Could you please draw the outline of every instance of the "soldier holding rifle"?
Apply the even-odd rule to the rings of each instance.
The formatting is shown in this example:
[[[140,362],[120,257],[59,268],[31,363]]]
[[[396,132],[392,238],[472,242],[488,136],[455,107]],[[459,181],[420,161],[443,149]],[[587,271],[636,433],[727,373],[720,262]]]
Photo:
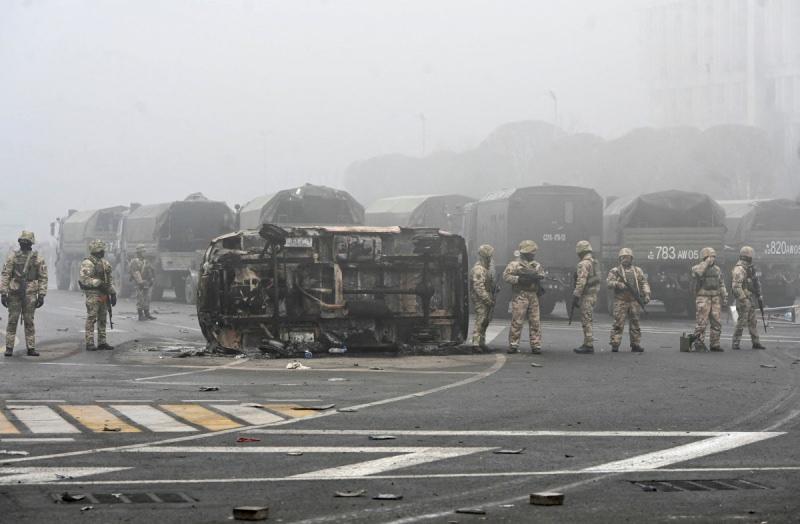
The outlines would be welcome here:
[[[738,317],[732,340],[732,350],[739,350],[742,336],[745,326],[748,328],[751,339],[753,349],[766,349],[760,342],[757,326],[754,299],[762,312],[762,322],[764,319],[763,298],[762,300],[760,285],[753,262],[754,250],[749,246],[743,246],[740,251],[739,259],[732,271],[732,292],[735,297]],[[764,328],[766,332],[766,322]]]
[[[107,344],[106,331],[106,316],[108,315],[113,329],[112,307],[116,305],[116,293],[113,283],[111,263],[104,259],[105,251],[105,243],[100,240],[95,240],[90,243],[90,256],[83,260],[80,267],[79,284],[85,295],[87,314],[85,328],[86,351],[105,350],[114,350],[113,346]],[[94,342],[94,336],[95,324],[97,328],[97,347]]]
[[[627,248],[621,248],[618,258],[620,264],[609,271],[607,279],[607,286],[614,294],[613,311],[612,309],[613,321],[610,339],[612,353],[618,351],[624,329],[626,317],[629,321],[629,334],[632,352],[643,352],[644,350],[641,344],[641,330],[639,320],[639,314],[640,310],[644,311],[646,305],[650,300],[650,287],[642,269],[633,265],[633,251]]]

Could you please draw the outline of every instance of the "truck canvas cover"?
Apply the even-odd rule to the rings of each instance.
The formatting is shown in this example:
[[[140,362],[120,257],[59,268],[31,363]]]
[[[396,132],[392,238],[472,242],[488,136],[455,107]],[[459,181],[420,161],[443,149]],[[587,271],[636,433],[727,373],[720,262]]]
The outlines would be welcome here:
[[[461,229],[464,206],[475,200],[469,197],[453,194],[432,194],[430,195],[413,195],[383,198],[375,201],[366,209],[366,224],[374,226],[390,226],[394,225],[412,227],[436,227],[455,232]]]
[[[130,213],[126,220],[125,229],[125,239],[130,250],[137,244],[157,244],[159,248],[171,251],[193,251],[205,248],[211,239],[233,229],[233,218],[230,210],[224,202],[192,200],[141,206]]]
[[[240,211],[240,229],[258,229],[263,223],[270,223],[290,225],[358,225],[364,223],[364,208],[348,192],[318,185],[306,184],[305,185],[257,197],[243,206]]]
[[[785,199],[778,199],[756,202],[740,221],[735,237],[738,245],[749,244],[754,248],[758,258],[772,262],[791,262],[796,264],[800,257],[800,206],[796,201]]]
[[[116,239],[118,223],[121,215],[127,207],[121,206],[107,208],[81,211],[76,212],[62,220],[60,230],[61,240],[65,249],[69,251],[77,250],[77,254],[84,254],[88,241],[97,238],[108,241]]]
[[[642,195],[635,199],[626,207],[620,213],[619,227],[647,228],[654,227],[715,227],[724,226],[725,220],[725,211],[710,196],[700,193],[671,190]]]

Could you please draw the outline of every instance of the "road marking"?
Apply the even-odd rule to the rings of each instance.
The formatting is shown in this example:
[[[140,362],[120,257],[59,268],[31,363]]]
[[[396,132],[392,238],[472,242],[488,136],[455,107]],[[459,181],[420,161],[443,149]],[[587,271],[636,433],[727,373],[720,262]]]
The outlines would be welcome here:
[[[170,374],[148,377],[143,377],[134,379],[134,382],[139,382],[155,380],[157,379],[170,377],[210,372],[222,369],[225,370],[241,365],[249,361],[248,357],[243,359],[236,360],[229,363],[214,367],[206,367],[191,371],[174,373]]]
[[[0,414],[0,434],[15,434],[20,432],[8,419],[1,411]]]
[[[432,430],[352,429],[342,430],[332,429],[326,430],[302,429],[298,430],[286,429],[255,429],[247,431],[253,433],[291,435],[348,435],[355,436],[364,435],[387,434],[402,436],[481,436],[504,437],[714,437],[730,435],[751,435],[751,432],[705,431],[566,431],[524,430]],[[784,433],[778,432],[769,435],[776,436]]]
[[[57,437],[50,438],[32,437],[30,438],[0,438],[0,443],[23,443],[28,444],[51,443],[56,443],[73,442],[76,440],[70,437],[56,438]]]
[[[81,433],[78,429],[61,417],[61,416],[48,406],[15,406],[8,408],[20,422],[26,426],[33,433]]]
[[[260,408],[242,405],[216,404],[211,407],[245,421],[249,424],[253,425],[270,424],[270,423],[284,420],[283,418],[270,412]]]
[[[113,328],[115,329],[107,329],[106,332],[109,333],[127,333],[128,331],[117,328]],[[78,333],[86,333],[85,329],[83,329],[78,331]]]
[[[193,424],[201,426],[212,431],[216,431],[241,427],[242,425],[226,417],[224,417],[200,405],[180,404],[163,404],[159,407],[168,411]]]
[[[302,418],[314,415],[316,413],[312,410],[302,410],[294,409],[301,406],[295,404],[265,404],[264,407],[272,411],[274,411],[290,418]],[[308,399],[312,401],[317,401],[320,399]]]
[[[23,400],[15,399],[6,401],[7,404],[26,403],[65,403],[67,400]]]
[[[737,448],[742,446],[772,438],[784,433],[766,432],[749,432],[747,433],[736,433],[721,435],[705,439],[700,441],[641,455],[631,458],[607,463],[585,469],[589,472],[607,473],[621,471],[645,471],[652,470],[676,463],[683,462]]]
[[[130,467],[26,467],[18,468],[11,467],[0,469],[0,485],[35,484],[59,484],[65,479],[72,479],[100,474],[116,472],[131,469]]]
[[[114,404],[112,407],[137,424],[155,432],[195,432],[197,429],[182,423],[163,412],[151,406],[141,405],[130,405]]]
[[[789,422],[795,418],[800,414],[800,410],[792,410],[789,414],[775,423],[770,426],[766,428],[765,427],[766,431],[771,431],[779,428]]]
[[[179,325],[166,323],[162,322],[150,321],[150,323],[167,327],[172,327],[181,329],[185,329],[198,332],[202,332],[201,328]]]
[[[136,433],[141,431],[139,429],[123,421],[102,407],[95,405],[62,405],[60,408],[75,419],[81,424],[94,432],[102,432],[109,428],[125,433]]]

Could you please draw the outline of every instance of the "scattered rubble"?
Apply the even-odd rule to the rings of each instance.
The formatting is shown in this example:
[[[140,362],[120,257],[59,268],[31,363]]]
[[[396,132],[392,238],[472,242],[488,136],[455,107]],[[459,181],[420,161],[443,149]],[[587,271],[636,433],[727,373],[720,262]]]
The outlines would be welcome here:
[[[375,496],[371,498],[374,500],[402,500],[404,495],[400,495],[388,493],[380,493]]]
[[[395,440],[397,437],[389,435],[369,435],[369,440],[381,441],[388,440]]]
[[[523,452],[526,448],[522,447],[524,448],[514,449],[504,449],[494,450],[493,453],[496,454],[522,454]]]
[[[200,392],[210,392],[219,391],[219,387],[213,386],[201,386],[199,389]]]
[[[324,404],[326,405],[304,406],[298,406],[292,407],[292,410],[299,411],[309,411],[307,410],[316,411],[322,411],[331,409],[335,407],[335,404]]]
[[[245,443],[260,442],[260,439],[256,438],[246,437],[240,437],[235,441],[238,443]]]
[[[551,506],[556,505],[563,505],[564,499],[564,494],[555,492],[541,492],[539,493],[534,493],[530,494],[530,504],[535,505]]]
[[[233,508],[233,517],[235,520],[256,521],[266,520],[268,518],[269,508],[266,506],[243,506],[239,507]]]
[[[67,492],[63,492],[59,497],[59,501],[68,503],[80,501],[86,499],[85,495],[79,494],[74,495]]]
[[[485,510],[481,508],[461,508],[455,510],[455,513],[464,514],[483,515],[487,514]]]
[[[354,491],[336,491],[333,497],[351,498],[358,497],[362,497],[368,492],[364,489]]]
[[[29,456],[29,452],[25,451],[7,450],[0,450],[0,454],[5,455],[25,456]]]
[[[306,366],[295,360],[295,361],[290,362],[286,365],[286,369],[295,370],[305,370],[312,369],[308,366]]]
[[[760,367],[763,368],[773,369],[777,367],[776,365],[768,364],[760,364]]]

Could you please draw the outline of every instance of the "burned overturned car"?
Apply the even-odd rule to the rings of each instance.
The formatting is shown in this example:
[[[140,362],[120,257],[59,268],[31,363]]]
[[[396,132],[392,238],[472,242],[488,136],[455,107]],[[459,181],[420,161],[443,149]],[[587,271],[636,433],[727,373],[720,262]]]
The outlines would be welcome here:
[[[293,356],[306,351],[340,353],[348,348],[371,349],[429,349],[460,344],[466,339],[468,323],[467,257],[464,238],[431,228],[367,227],[283,227],[265,223],[259,230],[246,230],[221,236],[213,240],[204,257],[199,283],[197,306],[199,324],[210,346],[230,350],[258,349],[276,356]]]

